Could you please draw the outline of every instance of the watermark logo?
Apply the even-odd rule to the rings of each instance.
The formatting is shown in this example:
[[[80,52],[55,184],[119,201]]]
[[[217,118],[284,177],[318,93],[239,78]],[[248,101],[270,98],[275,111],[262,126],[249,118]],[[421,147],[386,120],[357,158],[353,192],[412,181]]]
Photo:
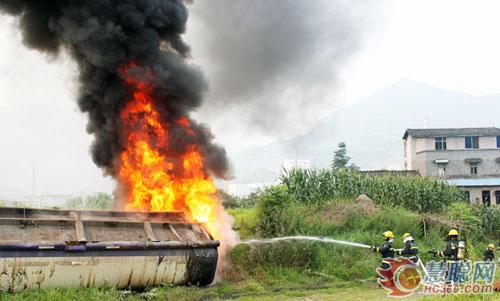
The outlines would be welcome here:
[[[422,284],[422,293],[425,295],[448,295],[471,294],[489,294],[493,293],[493,283],[496,271],[496,263],[491,261],[477,261],[473,264],[469,261],[456,261],[444,262],[428,261],[425,267],[426,275]]]
[[[376,269],[379,276],[377,281],[384,289],[389,290],[387,296],[399,298],[406,297],[414,293],[418,288],[422,279],[422,276],[416,265],[410,260],[406,258],[389,258],[382,261],[385,267]]]
[[[470,261],[430,261],[425,264],[418,262],[425,276],[424,278],[417,265],[407,258],[389,258],[383,260],[383,267],[375,269],[380,277],[376,280],[385,289],[389,291],[386,296],[390,297],[401,298],[409,296],[416,292],[421,285],[421,295],[446,295],[477,294],[492,294],[494,289],[493,284],[496,271],[496,263],[489,261],[477,261],[473,263]]]

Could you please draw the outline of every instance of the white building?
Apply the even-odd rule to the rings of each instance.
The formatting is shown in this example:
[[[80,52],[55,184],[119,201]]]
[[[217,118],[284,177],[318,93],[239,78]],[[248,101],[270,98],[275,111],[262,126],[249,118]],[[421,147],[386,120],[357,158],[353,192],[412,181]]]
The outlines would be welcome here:
[[[500,129],[491,127],[489,128],[462,128],[440,129],[407,129],[403,137],[405,152],[405,166],[407,170],[415,170],[422,176],[426,176],[443,179],[463,189],[473,203],[495,204],[500,206]]]
[[[290,159],[284,159],[283,161],[282,168],[287,170],[296,169],[310,169],[311,167],[311,160],[306,160],[300,159],[302,160]]]
[[[278,181],[273,182],[269,182],[249,183],[227,183],[224,185],[219,185],[224,191],[232,195],[243,197],[249,196],[250,194],[265,190],[270,187],[278,185]]]

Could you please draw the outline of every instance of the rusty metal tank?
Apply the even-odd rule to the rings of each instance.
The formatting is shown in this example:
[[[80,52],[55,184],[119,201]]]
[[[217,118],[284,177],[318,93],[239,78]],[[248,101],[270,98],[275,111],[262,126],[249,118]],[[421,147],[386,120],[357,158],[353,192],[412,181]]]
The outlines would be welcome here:
[[[216,268],[219,242],[213,239],[202,225],[190,222],[181,213],[171,212],[153,212],[89,211],[18,208],[0,208],[0,291],[16,291],[30,289],[57,287],[75,287],[110,286],[121,288],[138,288],[168,284],[188,284],[204,286],[210,284],[213,280]]]

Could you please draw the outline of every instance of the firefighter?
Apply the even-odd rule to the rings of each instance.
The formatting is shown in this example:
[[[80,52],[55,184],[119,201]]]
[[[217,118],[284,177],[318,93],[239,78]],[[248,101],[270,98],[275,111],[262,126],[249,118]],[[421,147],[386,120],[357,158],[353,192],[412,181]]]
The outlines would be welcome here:
[[[394,240],[394,235],[392,231],[385,231],[383,234],[385,240],[384,244],[380,247],[372,246],[371,249],[374,252],[379,252],[382,256],[382,261],[381,268],[386,269],[390,267],[387,263],[383,262],[385,258],[394,258],[394,256],[395,252],[393,246],[392,248],[392,244]]]
[[[410,233],[405,233],[403,236],[404,247],[405,248],[396,250],[396,254],[400,256],[403,256],[409,259],[416,265],[419,259],[418,256],[418,248],[416,243]]]
[[[446,248],[442,251],[432,250],[428,252],[437,256],[445,257],[446,261],[455,261],[464,259],[465,255],[465,251],[464,249],[465,245],[463,241],[459,241],[458,237],[459,233],[456,229],[451,229],[447,236],[447,243]]]
[[[495,261],[495,253],[494,255],[495,246],[493,244],[489,244],[486,250],[484,251],[483,256],[483,261]]]

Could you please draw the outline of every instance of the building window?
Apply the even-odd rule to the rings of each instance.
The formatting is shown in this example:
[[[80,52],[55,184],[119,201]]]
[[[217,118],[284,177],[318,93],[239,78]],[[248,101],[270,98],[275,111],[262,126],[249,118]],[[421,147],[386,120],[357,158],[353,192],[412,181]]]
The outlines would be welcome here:
[[[500,205],[500,191],[495,191],[495,197],[497,206],[498,205]]]
[[[447,145],[446,138],[444,137],[436,137],[435,140],[435,149],[438,150],[445,150],[447,149]]]
[[[478,170],[477,166],[472,166],[470,167],[471,175],[477,175],[478,171]]]
[[[479,147],[479,137],[475,136],[469,136],[465,137],[465,148],[468,149],[478,149]]]
[[[496,139],[497,143],[495,144],[497,144],[497,148],[500,148],[500,136],[497,136]]]
[[[488,190],[484,190],[486,191],[482,191],[482,199],[483,205],[490,206],[491,204],[491,200],[490,191]]]
[[[470,202],[470,191],[464,191],[464,195],[467,201]]]

